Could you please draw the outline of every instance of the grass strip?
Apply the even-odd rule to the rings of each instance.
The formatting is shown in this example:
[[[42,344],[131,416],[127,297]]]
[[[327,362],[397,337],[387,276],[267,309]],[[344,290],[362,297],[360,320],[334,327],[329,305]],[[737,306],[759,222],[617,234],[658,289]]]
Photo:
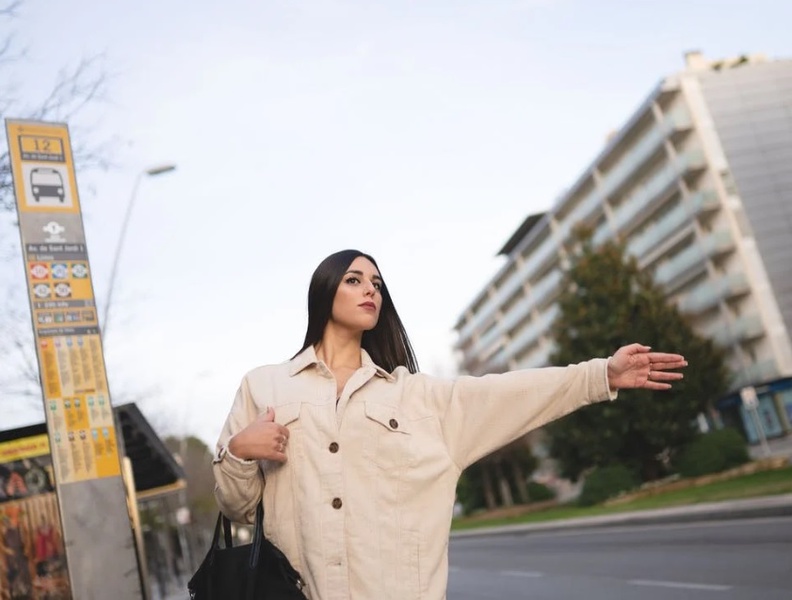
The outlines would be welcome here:
[[[755,473],[705,485],[667,492],[659,492],[654,496],[615,506],[598,505],[591,507],[580,507],[572,505],[564,505],[528,513],[515,517],[488,519],[479,517],[454,519],[452,530],[550,521],[554,520],[614,514],[625,512],[689,505],[707,502],[713,502],[792,493],[792,467]]]

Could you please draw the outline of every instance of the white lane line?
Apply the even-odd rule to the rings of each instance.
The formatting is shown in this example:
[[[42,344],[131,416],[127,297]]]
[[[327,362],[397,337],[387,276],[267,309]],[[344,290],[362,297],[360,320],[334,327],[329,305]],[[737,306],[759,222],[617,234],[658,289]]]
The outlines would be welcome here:
[[[668,588],[706,590],[711,591],[726,591],[731,589],[734,586],[713,584],[702,584],[667,581],[640,580],[629,580],[628,583],[633,585],[642,586],[664,587]]]
[[[543,573],[539,572],[529,571],[500,571],[500,575],[506,576],[527,577],[542,577]]]

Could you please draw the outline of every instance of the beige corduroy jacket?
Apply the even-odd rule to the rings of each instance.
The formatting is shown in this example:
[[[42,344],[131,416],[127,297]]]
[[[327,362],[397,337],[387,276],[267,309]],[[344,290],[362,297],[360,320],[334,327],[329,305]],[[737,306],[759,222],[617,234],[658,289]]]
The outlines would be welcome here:
[[[264,496],[266,536],[282,549],[307,583],[307,595],[313,600],[442,600],[446,595],[448,568],[448,541],[457,481],[463,469],[512,440],[589,403],[616,397],[607,387],[607,359],[595,359],[572,366],[516,371],[498,375],[442,379],[397,368],[392,374],[379,367],[362,350],[362,366],[350,379],[337,402],[334,376],[310,347],[289,362],[256,368],[244,377],[220,437],[215,458],[216,498],[223,513],[238,522],[252,522],[258,500]],[[226,452],[229,439],[269,407],[274,407],[276,421],[290,429],[286,463],[243,461]]]

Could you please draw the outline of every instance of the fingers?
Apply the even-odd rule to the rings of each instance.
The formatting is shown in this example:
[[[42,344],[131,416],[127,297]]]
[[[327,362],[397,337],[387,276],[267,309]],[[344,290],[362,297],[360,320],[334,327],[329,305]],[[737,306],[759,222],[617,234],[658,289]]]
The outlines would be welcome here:
[[[656,365],[665,364],[677,364],[679,367],[688,365],[683,355],[670,353],[651,352],[648,355],[649,360],[653,367]],[[668,368],[678,368],[676,367],[665,367]]]
[[[618,349],[623,352],[629,356],[639,354],[648,353],[652,348],[638,343],[634,343],[621,347],[623,348]]]
[[[678,365],[678,363],[670,363],[652,364],[646,381],[642,387],[652,390],[661,391],[672,389],[672,384],[666,382],[678,381],[684,378],[683,373],[675,372],[668,372],[658,369],[663,368],[677,368],[669,365]]]
[[[651,363],[650,368],[652,372],[659,371],[667,371],[679,369],[686,367],[688,365],[687,361],[680,361],[678,362],[656,363]]]
[[[657,391],[668,390],[672,388],[671,384],[657,382],[649,380],[642,386],[646,389],[655,390]]]
[[[682,373],[673,372],[657,371],[653,369],[649,375],[649,379],[654,382],[661,382],[676,381],[680,380],[684,377]]]
[[[275,422],[275,411],[273,407],[268,406],[265,412],[258,417],[261,424],[258,430],[259,439],[263,445],[262,448],[264,454],[263,458],[278,462],[285,462],[287,458],[286,450],[290,433],[288,428],[281,424]]]
[[[289,436],[289,430],[284,426],[278,425],[273,437],[273,460],[276,460],[280,462],[285,462],[287,459],[286,452]]]

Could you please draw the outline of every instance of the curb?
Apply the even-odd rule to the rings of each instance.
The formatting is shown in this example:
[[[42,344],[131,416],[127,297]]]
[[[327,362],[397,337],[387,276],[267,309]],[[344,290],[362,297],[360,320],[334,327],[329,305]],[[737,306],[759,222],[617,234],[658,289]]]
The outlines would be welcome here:
[[[741,500],[704,503],[677,507],[628,512],[601,516],[566,519],[536,523],[530,523],[492,527],[484,527],[451,531],[451,538],[461,538],[479,536],[511,535],[572,529],[604,527],[616,525],[643,525],[667,523],[683,523],[735,519],[786,516],[792,516],[792,493]]]

